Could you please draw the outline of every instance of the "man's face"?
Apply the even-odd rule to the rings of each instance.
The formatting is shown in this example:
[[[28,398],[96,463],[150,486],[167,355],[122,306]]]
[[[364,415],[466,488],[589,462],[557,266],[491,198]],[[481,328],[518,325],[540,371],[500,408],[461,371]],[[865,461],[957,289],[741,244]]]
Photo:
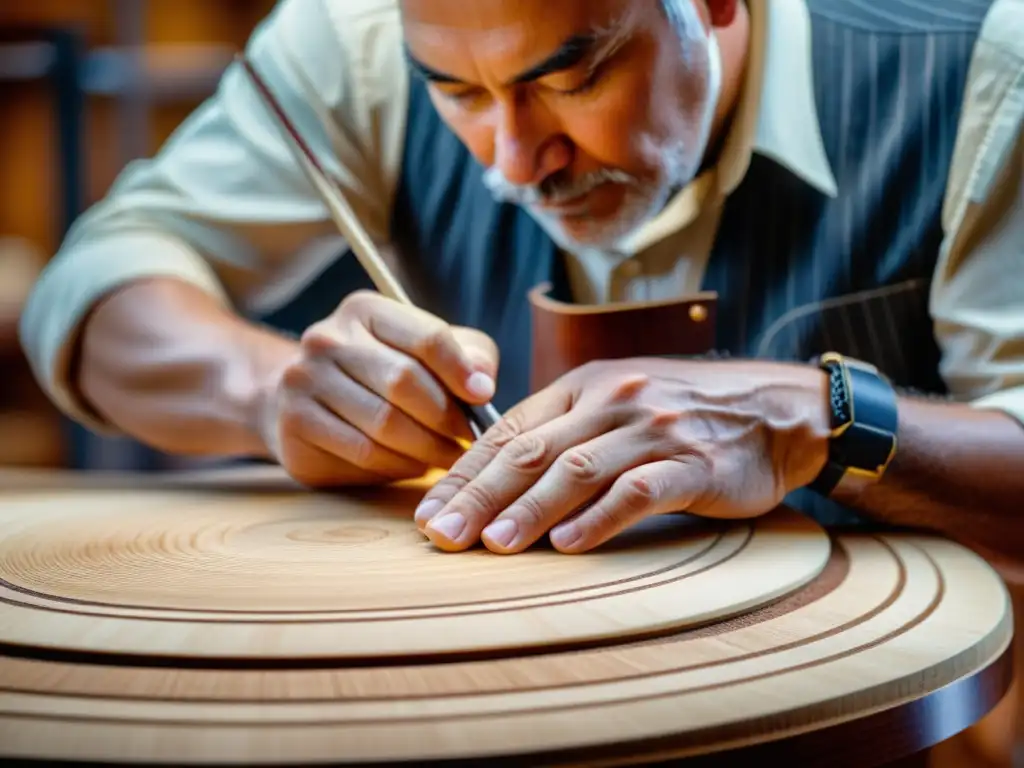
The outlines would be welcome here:
[[[717,53],[708,37],[706,6],[699,0],[499,0],[401,0],[404,34],[411,63],[430,82],[430,93],[440,115],[487,170],[485,181],[498,198],[528,206],[564,245],[615,246],[664,206],[673,191],[693,179],[705,151],[717,97]]]

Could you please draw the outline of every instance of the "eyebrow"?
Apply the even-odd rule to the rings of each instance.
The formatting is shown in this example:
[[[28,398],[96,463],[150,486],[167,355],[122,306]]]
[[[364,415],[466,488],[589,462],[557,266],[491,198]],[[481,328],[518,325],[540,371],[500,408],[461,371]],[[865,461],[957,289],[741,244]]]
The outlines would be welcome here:
[[[511,80],[509,84],[521,84],[533,81],[554,73],[567,70],[577,65],[584,60],[598,48],[598,43],[603,41],[597,33],[575,35],[565,40],[554,53],[541,62],[518,74]],[[421,77],[429,82],[452,84],[464,84],[461,79],[433,68],[415,58],[406,45],[405,50],[406,58],[413,70]]]

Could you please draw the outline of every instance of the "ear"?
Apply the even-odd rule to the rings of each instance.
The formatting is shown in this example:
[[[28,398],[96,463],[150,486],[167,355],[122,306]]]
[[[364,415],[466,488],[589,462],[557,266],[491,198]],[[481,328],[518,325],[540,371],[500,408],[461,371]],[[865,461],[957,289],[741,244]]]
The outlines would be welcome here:
[[[715,27],[727,27],[734,21],[737,9],[737,3],[741,0],[706,0],[706,3],[710,17],[711,24]]]

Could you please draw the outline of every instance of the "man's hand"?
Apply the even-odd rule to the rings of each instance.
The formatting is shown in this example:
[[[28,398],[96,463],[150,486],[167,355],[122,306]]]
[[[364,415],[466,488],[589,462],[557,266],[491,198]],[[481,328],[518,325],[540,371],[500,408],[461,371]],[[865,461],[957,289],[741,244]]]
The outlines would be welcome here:
[[[472,439],[466,421],[452,394],[470,403],[487,403],[493,394],[499,354],[494,342],[478,331],[451,326],[434,316],[368,291],[348,297],[330,317],[309,328],[302,338],[297,356],[275,373],[262,398],[261,433],[272,455],[296,480],[310,486],[379,483],[420,476],[431,467],[448,468],[464,452],[457,438]]]
[[[455,463],[448,474],[425,497],[416,514],[417,523],[438,547],[451,551],[463,550],[480,541],[497,553],[521,552],[550,531],[552,546],[565,553],[589,551],[645,516],[678,511],[716,518],[748,518],[773,510],[791,490],[813,481],[827,459],[829,424],[826,375],[812,366],[730,362],[697,362],[649,359],[589,363],[518,405]]]

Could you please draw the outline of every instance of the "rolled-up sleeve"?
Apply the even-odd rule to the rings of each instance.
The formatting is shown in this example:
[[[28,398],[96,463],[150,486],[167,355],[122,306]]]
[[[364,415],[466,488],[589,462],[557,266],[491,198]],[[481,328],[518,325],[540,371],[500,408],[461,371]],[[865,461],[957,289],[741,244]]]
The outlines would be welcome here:
[[[945,236],[932,288],[931,307],[936,335],[942,354],[941,372],[953,396],[976,407],[1004,411],[1024,424],[1024,0],[996,0],[990,11],[972,61],[943,214]]]
[[[33,288],[20,322],[21,343],[40,385],[66,414],[97,429],[105,429],[80,402],[67,373],[71,351],[85,319],[101,299],[130,282],[157,277],[173,277],[196,286],[224,304],[244,310],[262,294],[294,278],[295,258],[309,245],[323,239],[341,241],[338,232],[243,70],[235,63],[226,70],[215,93],[182,124],[155,156],[128,164],[105,196],[78,219]],[[327,0],[283,0],[252,34],[245,51],[342,189],[373,238],[386,236],[389,187],[388,169],[395,164],[396,140],[402,128],[397,104],[402,100],[401,80],[394,77],[394,56],[385,63],[368,60],[365,26],[376,24],[387,34],[394,34],[385,3],[375,0],[332,3]],[[374,77],[391,78],[390,104],[366,89],[375,87]]]

